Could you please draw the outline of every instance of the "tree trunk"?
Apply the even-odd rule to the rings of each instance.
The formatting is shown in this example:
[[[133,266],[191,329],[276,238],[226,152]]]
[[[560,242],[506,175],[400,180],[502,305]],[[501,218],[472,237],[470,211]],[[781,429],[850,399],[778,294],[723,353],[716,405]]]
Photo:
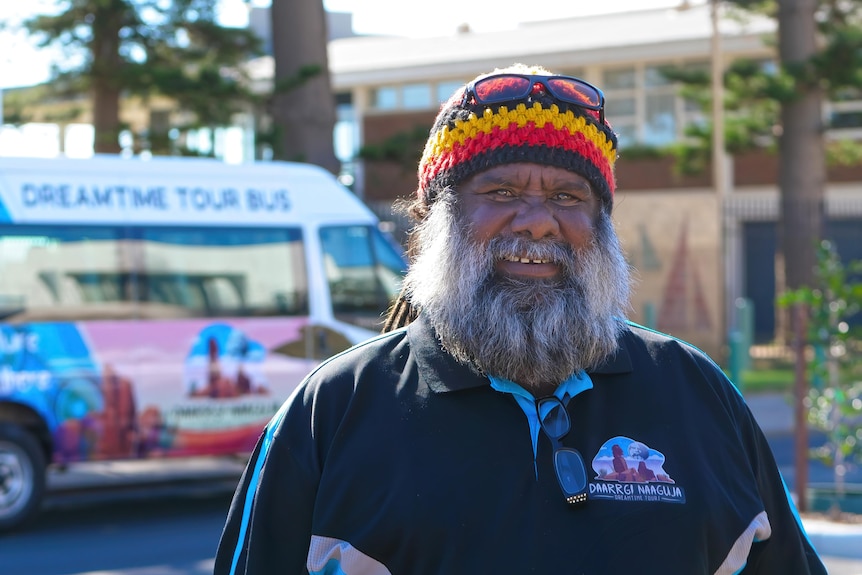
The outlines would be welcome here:
[[[93,99],[93,120],[95,136],[94,151],[98,154],[118,154],[121,150],[119,143],[119,113],[120,91],[109,78],[98,77],[93,79],[92,85]]]
[[[121,150],[119,143],[120,120],[119,116],[121,92],[118,76],[123,62],[119,54],[120,43],[120,32],[126,7],[122,2],[114,2],[109,5],[105,5],[96,10],[92,26],[93,39],[91,45],[92,60],[91,76],[92,80],[93,122],[95,135],[94,150],[96,154],[118,154]]]
[[[822,90],[815,85],[799,84],[797,100],[783,103],[781,115],[783,131],[779,142],[780,160],[779,182],[781,198],[780,244],[784,254],[785,278],[788,290],[813,285],[816,262],[816,243],[821,237],[826,173],[822,118]],[[779,4],[779,48],[781,61],[784,65],[804,62],[816,52],[816,24],[814,16],[817,0],[780,0]]]
[[[816,243],[821,238],[826,171],[822,119],[822,90],[812,83],[797,82],[797,99],[782,103],[781,117],[783,130],[779,143],[780,160],[779,179],[781,199],[780,248],[783,252],[785,287],[791,289],[814,285],[816,260]],[[797,304],[791,309],[790,328],[795,337],[796,368],[795,403],[796,421],[794,438],[796,478],[795,487],[798,509],[807,511],[808,432],[804,404],[809,386],[805,374],[805,318],[808,313]],[[815,18],[817,0],[780,0],[778,4],[779,54],[783,66],[803,65],[816,51],[817,32]]]
[[[274,155],[276,159],[306,162],[322,166],[336,175],[340,169],[340,164],[334,153],[333,132],[336,118],[335,100],[332,93],[328,66],[326,21],[322,0],[272,0],[271,11],[273,49],[275,64],[275,92],[271,111],[278,134]]]

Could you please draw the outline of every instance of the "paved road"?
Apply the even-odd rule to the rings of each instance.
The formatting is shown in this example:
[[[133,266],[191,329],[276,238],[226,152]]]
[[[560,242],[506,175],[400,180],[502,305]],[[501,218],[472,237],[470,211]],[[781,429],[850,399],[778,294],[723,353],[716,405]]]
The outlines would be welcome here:
[[[212,573],[214,553],[230,500],[230,493],[221,485],[205,481],[193,489],[189,486],[176,487],[172,490],[143,487],[116,490],[100,490],[100,498],[73,498],[68,494],[61,503],[55,500],[34,522],[23,529],[0,537],[0,574],[5,575],[206,575]],[[205,483],[213,486],[205,489]]]

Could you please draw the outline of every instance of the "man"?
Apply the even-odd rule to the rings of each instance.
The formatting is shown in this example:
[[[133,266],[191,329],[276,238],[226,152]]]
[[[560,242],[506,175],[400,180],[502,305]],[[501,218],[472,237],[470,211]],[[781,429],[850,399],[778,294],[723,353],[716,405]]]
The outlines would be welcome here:
[[[767,443],[739,394],[709,358],[685,343],[625,322],[630,276],[611,222],[617,139],[604,117],[602,92],[580,80],[518,65],[477,79],[458,90],[439,112],[420,164],[418,194],[410,209],[420,222],[411,239],[412,260],[402,294],[387,320],[387,333],[327,361],[313,372],[268,425],[237,489],[216,557],[216,573],[412,574],[549,573],[604,574],[825,573],[788,498]]]

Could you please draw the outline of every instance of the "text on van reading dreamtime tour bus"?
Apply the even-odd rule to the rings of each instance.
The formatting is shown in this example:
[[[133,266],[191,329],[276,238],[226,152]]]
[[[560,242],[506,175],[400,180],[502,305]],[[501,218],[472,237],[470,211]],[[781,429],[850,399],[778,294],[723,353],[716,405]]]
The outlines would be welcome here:
[[[289,194],[287,189],[265,190],[246,188],[243,193],[234,188],[219,189],[181,186],[170,188],[163,186],[148,187],[116,186],[74,186],[66,184],[42,184],[24,183],[21,187],[22,204],[29,208],[40,206],[72,209],[103,208],[141,208],[161,210],[170,210],[174,209],[199,211],[216,210],[287,212],[292,208]]]

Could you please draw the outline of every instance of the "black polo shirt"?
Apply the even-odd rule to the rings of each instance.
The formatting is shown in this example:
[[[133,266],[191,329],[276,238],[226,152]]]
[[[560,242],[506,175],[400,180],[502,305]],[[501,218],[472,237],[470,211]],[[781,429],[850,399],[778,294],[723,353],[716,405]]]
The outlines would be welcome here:
[[[561,441],[582,453],[589,482],[589,501],[577,507],[566,504],[553,472],[551,440],[540,434],[535,446],[525,410],[517,400],[442,351],[431,328],[421,317],[407,328],[384,335],[342,353],[318,367],[285,403],[261,438],[237,490],[218,549],[215,573],[437,574],[522,573],[613,574],[826,573],[804,533],[764,437],[737,390],[704,353],[676,339],[631,324],[620,337],[618,353],[602,367],[587,374],[593,385],[567,401],[572,430]]]

